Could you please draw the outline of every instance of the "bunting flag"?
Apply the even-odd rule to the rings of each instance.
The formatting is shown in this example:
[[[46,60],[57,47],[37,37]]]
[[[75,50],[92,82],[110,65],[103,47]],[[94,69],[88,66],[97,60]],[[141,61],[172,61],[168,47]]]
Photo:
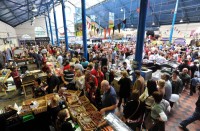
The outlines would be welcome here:
[[[109,28],[113,28],[114,24],[114,13],[110,12],[109,13]]]
[[[89,22],[88,27],[89,30],[91,25],[91,24]]]
[[[118,30],[120,34],[120,32],[121,24],[116,25],[118,26]]]
[[[99,28],[96,29],[97,35],[99,32]]]
[[[96,26],[94,24],[94,33],[96,30]]]
[[[107,29],[104,29],[104,39],[106,39],[106,37]]]
[[[101,27],[100,31],[101,37],[102,35],[103,29]]]
[[[136,10],[139,14],[140,12],[140,8],[137,8]]]
[[[122,21],[122,27],[124,31],[126,24],[126,19]]]
[[[108,33],[110,37],[110,34],[111,28],[108,28]]]
[[[114,34],[115,26],[113,26],[113,36]]]

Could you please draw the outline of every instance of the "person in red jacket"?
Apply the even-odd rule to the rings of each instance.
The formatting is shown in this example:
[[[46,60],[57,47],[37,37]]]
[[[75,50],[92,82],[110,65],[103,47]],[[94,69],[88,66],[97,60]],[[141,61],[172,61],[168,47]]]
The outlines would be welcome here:
[[[86,94],[88,94],[89,93],[91,88],[90,83],[94,82],[95,87],[97,90],[98,85],[98,81],[96,77],[90,73],[92,72],[88,70],[86,70],[85,75],[85,86]]]
[[[91,70],[91,74],[95,76],[97,79],[99,87],[100,85],[100,84],[104,79],[104,75],[102,71],[101,72],[101,68],[96,62],[94,69]]]

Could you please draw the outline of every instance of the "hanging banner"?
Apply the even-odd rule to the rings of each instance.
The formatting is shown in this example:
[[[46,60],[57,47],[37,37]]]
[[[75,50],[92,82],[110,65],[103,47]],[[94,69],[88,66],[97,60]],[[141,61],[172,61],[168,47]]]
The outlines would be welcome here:
[[[82,21],[81,8],[77,8],[76,6],[75,11],[74,19],[75,27],[75,35],[78,36],[82,36]]]
[[[104,29],[104,39],[106,39],[106,37],[107,29]]]
[[[114,13],[110,12],[109,13],[109,28],[113,28],[114,26]]]

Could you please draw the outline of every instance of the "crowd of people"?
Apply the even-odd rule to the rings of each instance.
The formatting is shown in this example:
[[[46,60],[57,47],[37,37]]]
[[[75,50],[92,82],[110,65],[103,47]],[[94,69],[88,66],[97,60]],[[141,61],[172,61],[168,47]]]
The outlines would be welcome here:
[[[177,45],[168,45],[163,43],[159,44],[145,43],[144,48],[143,59],[149,61],[147,62],[155,64],[157,63],[161,64],[171,62],[176,62],[178,65],[171,74],[167,73],[163,73],[158,81],[151,79],[147,81],[141,76],[141,71],[137,70],[134,71],[135,82],[133,83],[129,77],[129,73],[133,68],[129,59],[135,58],[135,43],[126,44],[122,43],[122,44],[103,43],[101,44],[93,44],[88,51],[88,58],[83,57],[82,47],[71,47],[74,52],[65,52],[65,50],[59,47],[54,47],[49,45],[45,46],[41,46],[26,47],[25,52],[31,57],[33,57],[38,69],[40,69],[48,75],[46,85],[43,84],[40,79],[35,79],[33,88],[34,96],[35,97],[43,96],[45,93],[62,92],[63,88],[73,90],[78,90],[82,91],[82,95],[86,95],[102,114],[114,113],[116,108],[120,109],[123,108],[123,116],[121,119],[129,126],[133,129],[139,128],[147,120],[148,116],[154,121],[154,125],[148,127],[145,123],[143,128],[144,128],[154,131],[165,131],[165,123],[172,107],[173,107],[174,103],[177,103],[183,92],[189,89],[189,95],[192,95],[197,92],[197,87],[200,82],[198,78],[199,76],[200,51],[198,47],[183,46]],[[52,111],[57,115],[51,117],[54,124],[60,131],[69,127],[73,130],[69,124],[65,122],[68,119],[67,112],[57,108]],[[181,128],[185,130],[187,125],[200,118],[200,101],[198,100],[196,104],[197,107],[193,115],[180,123]],[[121,71],[121,78],[118,82],[120,87],[119,92],[116,93],[115,89],[110,85],[114,78],[115,72],[109,69],[115,65],[116,69]],[[61,77],[56,76],[51,68],[47,64],[47,60],[51,55],[57,62],[56,66],[62,69]],[[17,70],[16,69],[11,72],[14,79],[14,82],[19,90],[21,84]],[[54,101],[55,105],[50,106],[51,108],[58,107],[59,103]],[[66,123],[61,125],[55,123],[61,123],[59,122]]]

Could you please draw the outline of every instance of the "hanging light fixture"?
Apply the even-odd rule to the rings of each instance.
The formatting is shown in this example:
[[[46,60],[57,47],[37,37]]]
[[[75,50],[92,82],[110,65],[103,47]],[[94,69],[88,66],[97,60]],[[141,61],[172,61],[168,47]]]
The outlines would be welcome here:
[[[38,11],[36,5],[34,4],[32,8],[32,10],[33,12],[37,12]]]
[[[155,22],[152,22],[153,27],[155,24]]]
[[[183,19],[182,20],[181,18],[180,23],[183,23]]]

